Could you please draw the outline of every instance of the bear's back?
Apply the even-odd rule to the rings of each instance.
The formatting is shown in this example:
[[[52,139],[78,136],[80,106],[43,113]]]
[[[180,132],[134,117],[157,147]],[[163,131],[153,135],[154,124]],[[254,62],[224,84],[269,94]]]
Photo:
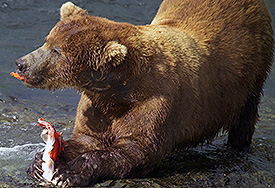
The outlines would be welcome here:
[[[151,24],[154,25],[165,25],[177,28],[183,31],[195,40],[203,48],[209,51],[217,46],[217,41],[222,40],[222,43],[234,43],[238,40],[245,42],[245,40],[241,38],[248,38],[251,40],[254,34],[257,43],[268,46],[267,49],[270,49],[270,46],[273,41],[272,37],[273,33],[271,23],[271,17],[263,0],[184,0],[164,0]]]

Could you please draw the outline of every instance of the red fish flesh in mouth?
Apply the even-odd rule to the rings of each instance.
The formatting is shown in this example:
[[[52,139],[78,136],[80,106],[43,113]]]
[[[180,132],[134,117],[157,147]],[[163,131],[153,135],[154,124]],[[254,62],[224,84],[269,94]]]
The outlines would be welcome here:
[[[11,72],[10,75],[20,80],[24,80],[23,79],[18,73]]]

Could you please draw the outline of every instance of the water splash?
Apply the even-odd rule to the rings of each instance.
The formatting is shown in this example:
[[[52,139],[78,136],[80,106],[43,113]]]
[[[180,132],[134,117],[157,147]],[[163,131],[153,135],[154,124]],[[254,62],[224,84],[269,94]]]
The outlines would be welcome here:
[[[0,147],[0,159],[3,160],[26,160],[24,161],[32,160],[35,154],[36,153],[42,150],[45,146],[45,144],[43,143],[39,143],[35,144],[31,144],[17,145],[13,147]]]

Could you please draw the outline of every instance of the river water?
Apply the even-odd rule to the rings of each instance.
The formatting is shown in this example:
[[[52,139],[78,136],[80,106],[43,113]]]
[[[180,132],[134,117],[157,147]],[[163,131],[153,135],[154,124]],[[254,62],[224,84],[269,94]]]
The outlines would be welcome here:
[[[42,117],[53,124],[58,130],[62,130],[65,139],[69,138],[75,118],[76,108],[80,95],[74,90],[57,91],[53,93],[36,89],[27,88],[17,80],[9,76],[9,73],[15,69],[14,61],[19,57],[35,49],[44,43],[44,38],[59,19],[59,7],[66,1],[60,0],[0,0],[0,187],[36,187],[35,183],[25,173],[26,166],[31,162],[35,153],[41,150],[44,146],[40,137],[41,130],[35,123],[38,118]],[[96,185],[96,187],[185,187],[193,186],[198,187],[275,187],[275,73],[273,70],[265,86],[263,99],[260,108],[260,120],[253,138],[252,151],[246,154],[237,154],[225,148],[226,137],[220,137],[211,144],[184,151],[177,151],[170,156],[152,173],[145,178],[136,179],[112,180]],[[83,8],[88,10],[90,14],[107,18],[117,21],[129,22],[133,24],[149,24],[155,14],[162,0],[80,0],[72,2]],[[268,7],[271,13],[275,18],[275,0],[267,0]]]

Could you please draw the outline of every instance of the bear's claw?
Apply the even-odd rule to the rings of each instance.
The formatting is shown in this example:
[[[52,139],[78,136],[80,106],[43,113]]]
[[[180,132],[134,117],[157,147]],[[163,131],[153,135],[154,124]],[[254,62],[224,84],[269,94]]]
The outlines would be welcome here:
[[[60,176],[53,179],[52,182],[53,184],[61,187],[67,187],[72,186],[71,182],[69,177],[63,174],[61,175]]]
[[[53,175],[52,181],[51,182],[55,185],[63,187],[80,186],[87,186],[88,182],[89,184],[90,177],[85,174],[84,177],[81,172],[75,172],[70,169],[75,169],[72,165],[71,163],[65,163],[61,161],[57,161],[55,168],[56,169]]]
[[[43,152],[43,151],[36,154],[34,160],[29,166],[26,170],[29,175],[35,180],[43,183],[57,185],[55,186],[66,187],[75,186],[82,183],[80,183],[82,179],[76,174],[71,171],[66,163],[58,161],[55,165],[55,170],[51,181],[46,181],[43,177],[42,163],[45,161],[42,160]]]
[[[26,170],[29,175],[36,180],[40,181],[44,179],[42,176],[43,172],[42,167],[43,160],[42,159],[43,152],[40,152],[36,154],[35,157],[34,161],[29,166]]]
[[[36,171],[34,172],[32,177],[37,180],[40,181],[38,180],[43,180],[43,177],[41,175],[38,171]]]
[[[52,179],[51,183],[58,186],[63,187],[77,186],[76,182],[72,181],[76,175],[71,171],[66,163],[60,161],[57,161],[56,165],[55,163],[55,170]]]

